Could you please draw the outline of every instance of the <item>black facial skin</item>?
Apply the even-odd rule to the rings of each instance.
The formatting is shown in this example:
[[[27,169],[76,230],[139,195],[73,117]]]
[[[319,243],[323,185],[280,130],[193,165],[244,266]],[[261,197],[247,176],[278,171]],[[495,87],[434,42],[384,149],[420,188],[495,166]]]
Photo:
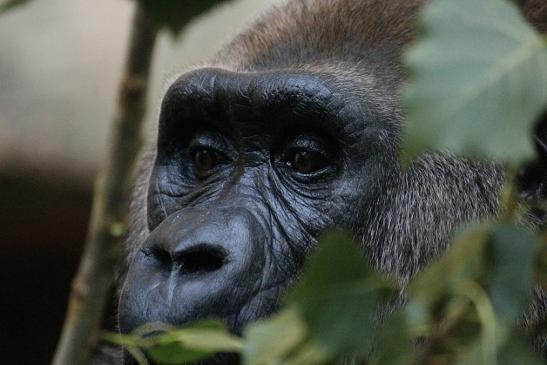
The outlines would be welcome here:
[[[158,321],[181,325],[203,318],[215,317],[223,320],[238,334],[248,322],[271,314],[278,306],[280,294],[296,277],[317,237],[326,227],[341,226],[350,227],[354,224],[345,212],[373,196],[378,185],[390,169],[381,158],[385,153],[372,138],[380,127],[372,107],[366,115],[356,115],[350,101],[338,99],[336,87],[315,74],[233,73],[218,69],[202,69],[183,76],[166,93],[161,112],[157,154],[149,185],[148,200],[148,221],[150,233],[129,268],[120,299],[120,327],[122,332],[128,332],[145,323]]]

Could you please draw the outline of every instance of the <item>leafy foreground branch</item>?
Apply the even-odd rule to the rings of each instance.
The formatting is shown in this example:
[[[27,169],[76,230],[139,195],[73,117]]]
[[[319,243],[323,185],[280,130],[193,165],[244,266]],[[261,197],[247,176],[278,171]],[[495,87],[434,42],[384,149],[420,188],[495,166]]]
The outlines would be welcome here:
[[[359,246],[346,235],[336,232],[326,235],[311,259],[301,281],[287,296],[285,308],[272,318],[249,326],[240,338],[231,335],[220,322],[209,321],[196,324],[183,329],[176,329],[160,324],[150,324],[128,335],[107,334],[107,340],[124,346],[143,365],[148,364],[148,357],[161,364],[183,364],[212,356],[215,352],[235,352],[240,354],[245,365],[283,364],[333,364],[351,358],[359,364],[391,365],[428,364],[523,364],[538,365],[544,363],[532,350],[531,340],[516,324],[531,299],[538,244],[534,233],[510,222],[472,227],[460,235],[448,255],[423,273],[410,287],[406,305],[390,314],[384,325],[375,324],[382,318],[378,310],[396,301],[399,295],[397,286],[381,278],[364,264]],[[161,335],[147,336],[159,329],[164,331]],[[418,338],[426,339],[416,346],[411,345]]]
[[[128,335],[106,334],[106,340],[122,345],[143,365],[151,359],[160,364],[184,364],[213,356],[217,352],[239,353],[245,365],[295,364],[338,364],[350,358],[356,364],[380,365],[517,364],[539,365],[544,362],[532,350],[532,338],[516,324],[530,302],[535,275],[538,271],[538,254],[544,246],[545,231],[537,235],[512,221],[524,213],[513,203],[515,194],[506,194],[504,205],[515,210],[507,213],[505,221],[468,228],[459,235],[448,255],[423,272],[409,287],[405,307],[396,309],[395,304],[401,302],[398,285],[382,278],[365,264],[359,244],[341,232],[333,232],[324,237],[309,262],[300,282],[287,295],[284,310],[271,318],[251,325],[245,329],[242,337],[234,337],[221,322],[205,321],[179,330],[165,324],[149,324]],[[380,326],[385,313],[378,313],[379,308],[395,308]],[[538,328],[539,333],[547,328]]]
[[[310,259],[308,268],[297,285],[287,298],[287,305],[280,313],[265,321],[252,324],[247,327],[242,338],[233,337],[222,323],[208,321],[182,329],[174,330],[165,325],[153,324],[138,329],[129,336],[107,335],[108,340],[125,346],[141,364],[147,364],[146,355],[161,364],[180,364],[206,358],[217,352],[237,352],[241,354],[246,364],[320,364],[333,360],[339,356],[357,354],[370,347],[375,329],[376,311],[381,304],[395,296],[391,284],[382,279],[364,264],[360,247],[343,233],[335,232],[327,236]],[[156,333],[159,328],[165,331],[163,335],[145,336],[150,333]]]
[[[120,256],[122,238],[126,232],[131,180],[137,154],[141,145],[141,128],[146,106],[146,96],[152,56],[158,30],[138,5],[134,17],[124,75],[120,84],[117,115],[114,117],[109,151],[104,170],[97,181],[90,225],[83,255],[77,275],[73,282],[68,309],[62,334],[53,362],[56,365],[86,364],[95,343],[105,308],[107,296],[112,284],[115,268]]]
[[[398,306],[403,302],[398,285],[380,277],[364,263],[360,245],[341,232],[332,232],[323,238],[312,256],[300,281],[286,297],[284,310],[271,318],[248,326],[241,337],[234,337],[221,322],[208,321],[177,329],[165,324],[149,324],[128,335],[106,334],[107,340],[125,347],[141,365],[147,365],[150,358],[160,364],[185,364],[212,356],[218,352],[238,353],[245,365],[302,364],[341,364],[350,359],[352,364],[395,365],[473,365],[516,364],[539,365],[545,362],[532,350],[533,337],[547,331],[546,325],[534,329],[534,333],[526,333],[517,323],[531,302],[534,283],[539,274],[546,275],[543,266],[547,235],[545,229],[536,233],[511,221],[520,219],[527,212],[515,203],[515,189],[506,189],[504,206],[511,210],[504,213],[502,222],[470,227],[459,234],[448,254],[417,277],[409,288],[404,307]],[[387,316],[377,310],[387,307],[394,308]]]

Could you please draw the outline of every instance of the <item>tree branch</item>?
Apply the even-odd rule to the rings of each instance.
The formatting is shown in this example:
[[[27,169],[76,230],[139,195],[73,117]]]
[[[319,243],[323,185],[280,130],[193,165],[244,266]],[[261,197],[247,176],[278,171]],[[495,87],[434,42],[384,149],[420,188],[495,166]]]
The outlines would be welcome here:
[[[137,154],[142,142],[141,127],[146,107],[146,97],[152,56],[157,35],[157,27],[146,16],[138,4],[132,26],[131,36],[124,73],[119,88],[118,110],[113,120],[110,148],[104,169],[97,181],[89,229],[79,269],[73,283],[63,330],[53,361],[53,365],[67,365],[86,364],[89,360],[91,352],[97,341],[109,291],[111,287],[116,265],[119,259],[121,250],[121,242],[126,232],[131,181]]]

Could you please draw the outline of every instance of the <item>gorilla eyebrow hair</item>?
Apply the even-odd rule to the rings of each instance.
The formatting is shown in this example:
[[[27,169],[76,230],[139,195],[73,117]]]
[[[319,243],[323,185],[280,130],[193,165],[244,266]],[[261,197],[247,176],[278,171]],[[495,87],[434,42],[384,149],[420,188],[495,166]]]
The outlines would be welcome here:
[[[316,74],[276,71],[239,73],[216,68],[207,68],[189,72],[179,77],[167,92],[163,100],[160,118],[160,138],[172,136],[181,130],[192,129],[197,123],[201,126],[208,125],[221,129],[234,126],[264,130],[265,127],[285,127],[294,124],[303,126],[312,125],[314,129],[319,128],[340,138],[344,137],[341,132],[346,125],[355,122],[355,109],[361,106],[341,98],[342,93],[338,86]]]

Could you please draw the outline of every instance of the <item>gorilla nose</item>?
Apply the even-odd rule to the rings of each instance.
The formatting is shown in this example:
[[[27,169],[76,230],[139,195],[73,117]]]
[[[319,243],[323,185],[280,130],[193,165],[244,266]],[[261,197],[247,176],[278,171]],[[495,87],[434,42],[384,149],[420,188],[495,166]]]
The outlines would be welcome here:
[[[225,274],[240,270],[249,264],[247,255],[252,255],[257,245],[251,241],[260,237],[257,222],[253,215],[243,208],[220,208],[212,212],[204,209],[190,208],[169,217],[152,232],[141,251],[147,258],[148,263],[161,271],[171,271],[193,276],[209,274],[220,270]]]
[[[120,300],[120,328],[124,333],[148,322],[165,322],[178,325],[209,316],[224,318],[234,315],[233,308],[240,308],[246,304],[260,288],[267,257],[263,241],[264,229],[255,216],[246,209],[237,207],[210,209],[187,208],[166,218],[148,237],[130,265],[127,274],[126,284],[122,289]]]
[[[177,270],[182,274],[193,275],[205,274],[219,270],[226,263],[228,255],[225,248],[214,244],[206,243],[196,243],[195,245],[191,245],[182,249],[169,250],[164,247],[157,245],[145,250],[151,256],[166,270]]]

